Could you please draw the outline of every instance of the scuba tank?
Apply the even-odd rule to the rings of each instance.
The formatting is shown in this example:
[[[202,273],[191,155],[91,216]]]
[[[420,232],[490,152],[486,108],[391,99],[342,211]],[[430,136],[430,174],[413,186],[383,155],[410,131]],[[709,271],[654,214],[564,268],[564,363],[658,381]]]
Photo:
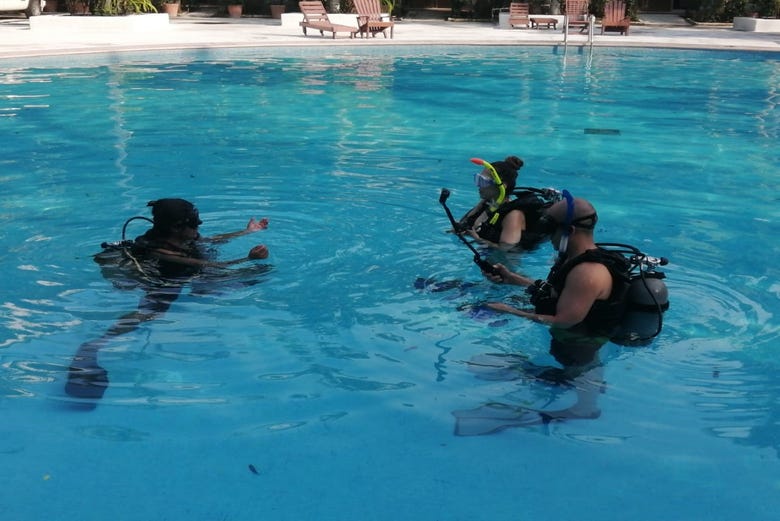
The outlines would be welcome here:
[[[613,243],[597,243],[597,246],[626,255],[630,265],[628,286],[625,296],[625,311],[619,327],[610,340],[615,344],[634,347],[648,345],[661,331],[663,324],[663,314],[669,307],[669,298],[667,286],[664,282],[665,274],[655,268],[668,264],[668,260],[662,257],[657,258],[646,255],[633,246]]]
[[[131,239],[127,239],[127,229],[129,224],[136,220],[143,220],[153,224],[153,220],[140,216],[135,216],[126,220],[122,227],[121,240],[112,242],[101,242],[102,251],[94,256],[95,260],[98,264],[110,263],[119,258],[123,258],[132,257],[131,251],[136,242]]]
[[[121,240],[101,243],[102,251],[94,255],[95,262],[100,265],[101,273],[105,279],[111,281],[112,285],[118,289],[134,289],[149,278],[148,269],[142,266],[140,261],[133,254],[134,240],[127,238],[127,229],[129,224],[136,220],[143,220],[152,223],[152,220],[141,216],[135,216],[126,220],[122,228]]]

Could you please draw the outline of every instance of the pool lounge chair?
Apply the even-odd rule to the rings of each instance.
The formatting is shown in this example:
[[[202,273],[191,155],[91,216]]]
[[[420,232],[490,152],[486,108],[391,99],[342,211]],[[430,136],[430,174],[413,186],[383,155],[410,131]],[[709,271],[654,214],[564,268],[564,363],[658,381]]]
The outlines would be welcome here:
[[[589,20],[588,5],[588,0],[566,0],[566,15],[565,22],[568,28],[579,28],[580,33],[584,32],[588,29],[590,24]]]
[[[358,31],[357,27],[353,27],[331,23],[323,3],[319,0],[315,1],[300,1],[299,6],[300,10],[304,17],[303,21],[300,22],[304,35],[307,35],[307,28],[319,31],[323,37],[325,32],[331,32],[334,40],[338,32],[345,32],[349,34],[352,39]]]
[[[386,29],[390,29],[390,38],[393,39],[393,33],[394,23],[388,19],[383,19],[380,0],[354,0],[354,6],[357,13],[358,21],[358,27],[361,38],[370,34],[375,37],[380,31],[387,39]]]
[[[626,12],[626,3],[622,0],[611,0],[604,5],[604,16],[601,25],[601,35],[606,31],[619,31],[621,35],[628,35],[630,24],[630,18]]]
[[[528,28],[529,24],[529,3],[511,2],[509,9],[509,24],[511,28],[521,27],[522,28]]]

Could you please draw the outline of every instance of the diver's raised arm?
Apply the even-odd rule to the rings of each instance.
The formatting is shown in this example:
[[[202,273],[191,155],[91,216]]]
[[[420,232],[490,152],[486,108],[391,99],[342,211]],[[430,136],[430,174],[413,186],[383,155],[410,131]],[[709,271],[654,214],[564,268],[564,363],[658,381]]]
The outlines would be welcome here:
[[[169,263],[173,263],[185,266],[200,267],[225,267],[253,260],[259,260],[266,259],[269,254],[268,248],[264,245],[257,245],[251,249],[246,257],[223,261],[211,260],[186,256],[176,252],[163,249],[156,249],[149,252],[150,256]]]
[[[253,217],[249,221],[245,229],[237,231],[202,238],[201,240],[208,242],[221,242],[266,229],[270,221],[266,218],[264,218],[257,220]]]

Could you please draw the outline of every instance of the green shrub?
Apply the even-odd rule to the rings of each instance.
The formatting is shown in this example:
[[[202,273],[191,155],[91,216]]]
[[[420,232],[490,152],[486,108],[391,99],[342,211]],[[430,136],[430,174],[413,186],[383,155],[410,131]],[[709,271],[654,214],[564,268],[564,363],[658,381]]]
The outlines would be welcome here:
[[[91,3],[91,12],[96,15],[112,16],[119,15],[147,13],[156,13],[157,10],[151,0],[93,0]]]
[[[692,19],[699,22],[716,22],[727,23],[732,22],[734,17],[749,16],[755,13],[760,17],[776,17],[780,15],[780,0],[694,0],[686,14]]]

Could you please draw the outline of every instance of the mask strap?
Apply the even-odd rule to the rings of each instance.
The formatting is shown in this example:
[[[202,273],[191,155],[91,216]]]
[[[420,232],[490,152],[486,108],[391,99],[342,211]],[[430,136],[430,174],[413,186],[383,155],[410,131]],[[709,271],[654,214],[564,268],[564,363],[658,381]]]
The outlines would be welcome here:
[[[593,214],[586,215],[573,220],[571,224],[572,226],[585,229],[594,229],[598,220],[598,217],[596,213],[591,213]],[[589,221],[591,222],[585,225],[585,221]]]

